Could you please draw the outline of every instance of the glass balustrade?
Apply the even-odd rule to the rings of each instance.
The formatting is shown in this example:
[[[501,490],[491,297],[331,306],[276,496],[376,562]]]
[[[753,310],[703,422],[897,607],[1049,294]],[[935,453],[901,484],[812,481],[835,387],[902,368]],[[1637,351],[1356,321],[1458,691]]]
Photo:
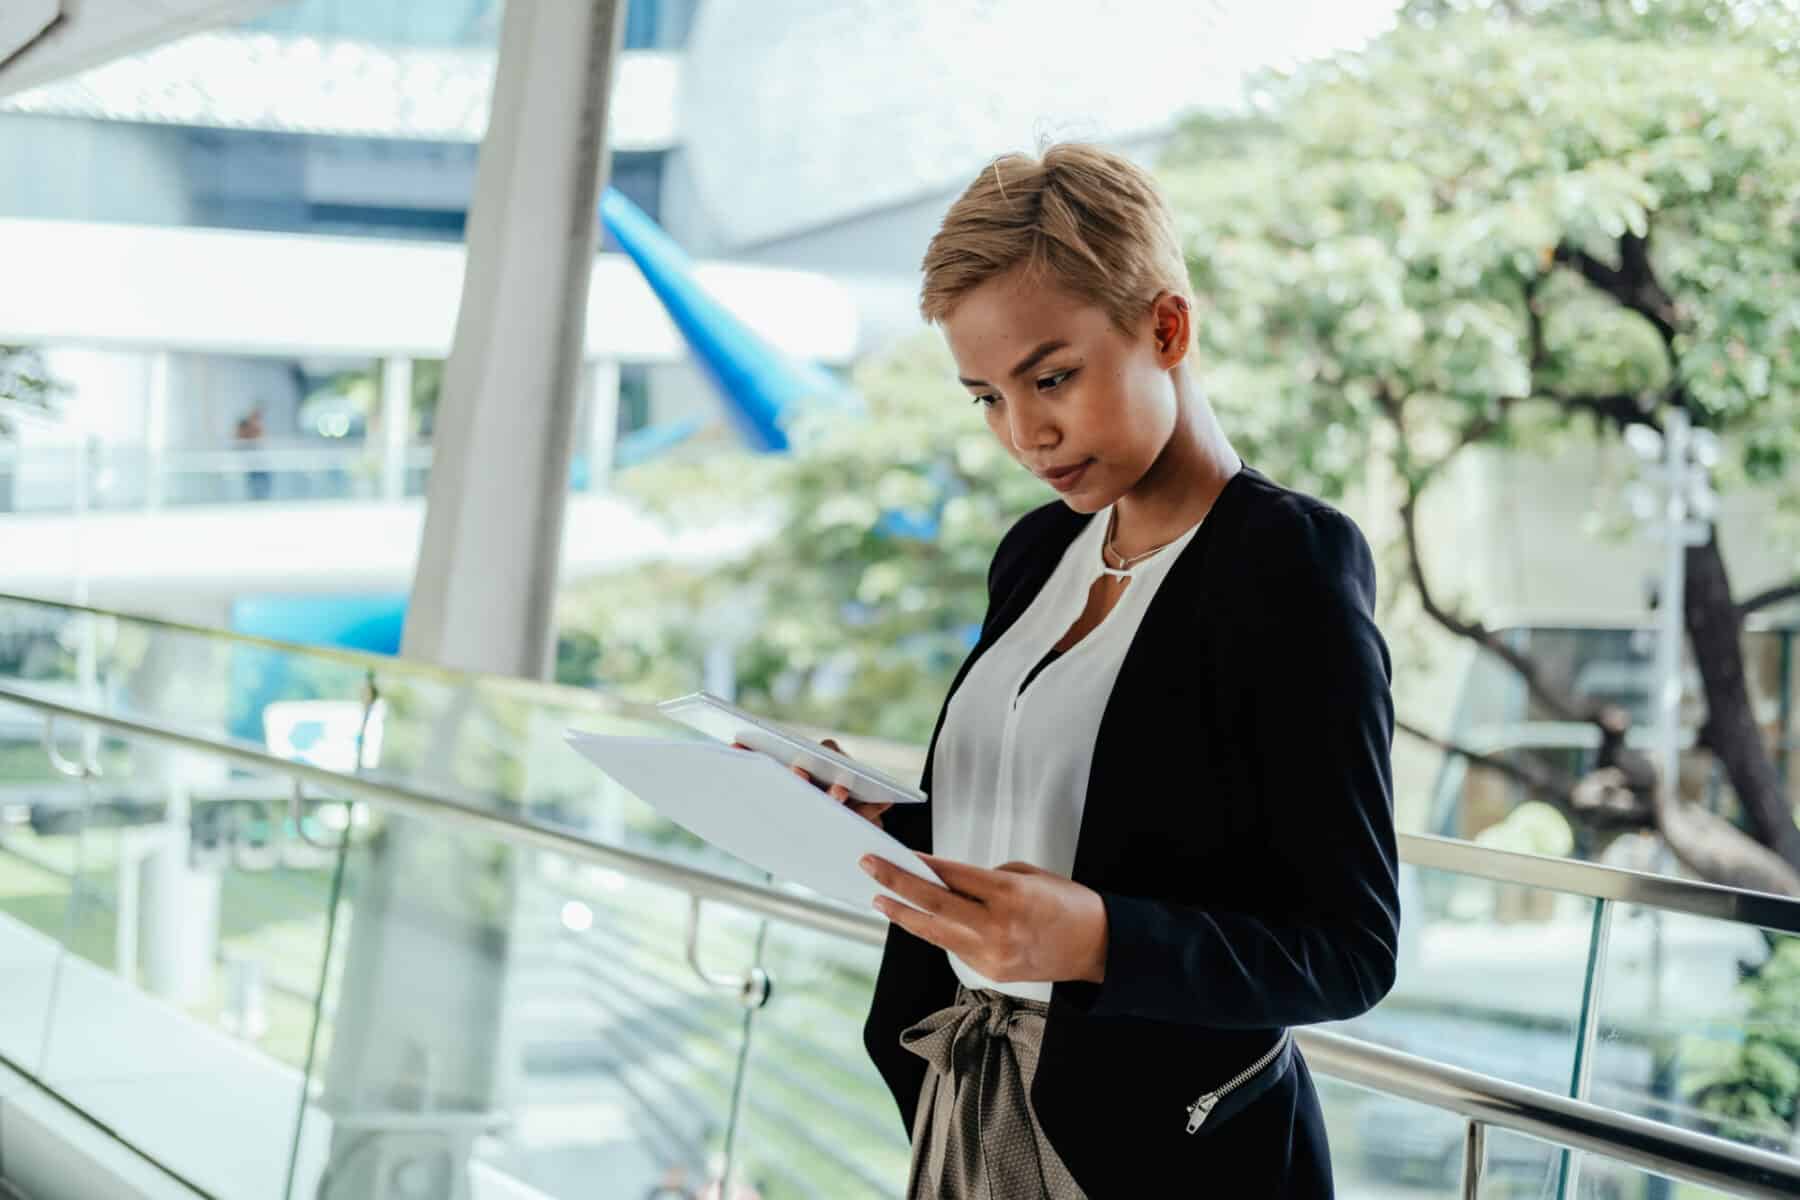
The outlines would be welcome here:
[[[646,878],[641,863],[670,863],[762,887],[767,875],[705,846],[593,771],[561,743],[565,728],[685,735],[650,712],[593,693],[456,674],[391,659],[293,647],[43,604],[0,602],[0,736],[0,1054],[174,1173],[217,1196],[351,1197],[387,1178],[436,1197],[504,1178],[536,1195],[701,1196],[729,1173],[736,1198],[899,1196],[909,1154],[897,1111],[860,1044],[879,949],[861,941],[695,897],[671,877]],[[1377,1010],[1331,1030],[1492,1077],[1789,1154],[1800,1068],[1800,937],[1638,903],[1540,886],[1409,864],[1400,982]],[[1458,1196],[1466,1122],[1459,1114],[1317,1074],[1344,1196]],[[1480,1196],[1661,1199],[1709,1193],[1493,1128]],[[58,704],[149,727],[129,730],[58,716],[45,749],[45,715]]]

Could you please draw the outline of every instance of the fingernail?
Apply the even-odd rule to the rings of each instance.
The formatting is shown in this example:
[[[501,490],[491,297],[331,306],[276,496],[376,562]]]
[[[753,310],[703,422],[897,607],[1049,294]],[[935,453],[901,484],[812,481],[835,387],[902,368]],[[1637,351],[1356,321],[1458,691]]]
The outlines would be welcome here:
[[[872,858],[866,856],[859,860],[859,867],[866,873],[873,875],[875,870],[874,862]]]

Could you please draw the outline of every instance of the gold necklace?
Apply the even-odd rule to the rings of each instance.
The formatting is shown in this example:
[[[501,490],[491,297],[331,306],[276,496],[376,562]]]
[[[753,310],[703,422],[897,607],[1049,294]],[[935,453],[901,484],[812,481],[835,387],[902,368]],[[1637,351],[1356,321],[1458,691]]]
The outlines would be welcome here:
[[[1118,553],[1113,543],[1116,526],[1116,507],[1109,515],[1109,524],[1103,550],[1112,554],[1120,560],[1119,566],[1115,568],[1107,565],[1103,554],[1102,569],[1109,574],[1127,578],[1132,567],[1164,548],[1177,539],[1173,538],[1167,541],[1128,559]]]

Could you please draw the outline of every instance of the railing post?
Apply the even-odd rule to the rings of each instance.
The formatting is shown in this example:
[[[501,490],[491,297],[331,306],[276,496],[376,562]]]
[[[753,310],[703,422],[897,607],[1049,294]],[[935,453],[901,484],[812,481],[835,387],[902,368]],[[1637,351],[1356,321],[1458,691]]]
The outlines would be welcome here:
[[[698,943],[703,899],[690,893],[690,909],[686,940],[686,957],[688,963],[703,982],[716,989],[733,993],[745,1008],[755,1010],[767,1004],[772,988],[772,979],[760,965],[754,965],[743,975],[720,974],[709,970],[700,960]]]
[[[1478,1120],[1470,1119],[1466,1125],[1460,1195],[1462,1200],[1478,1200],[1485,1162],[1486,1124]]]
[[[1574,1099],[1585,1100],[1589,1093],[1593,1068],[1593,1057],[1600,1015],[1600,990],[1604,960],[1609,942],[1614,908],[1605,898],[1596,898],[1595,903],[1589,954],[1585,973],[1569,1095]],[[1577,1195],[1580,1166],[1579,1151],[1566,1149],[1562,1152],[1557,1194],[1558,1200]]]

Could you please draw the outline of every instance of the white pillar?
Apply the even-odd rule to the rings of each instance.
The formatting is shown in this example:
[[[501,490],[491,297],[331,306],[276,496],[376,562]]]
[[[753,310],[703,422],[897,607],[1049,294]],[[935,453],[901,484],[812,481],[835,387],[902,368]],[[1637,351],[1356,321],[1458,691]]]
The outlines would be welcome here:
[[[396,501],[405,497],[406,455],[410,440],[410,427],[412,376],[411,358],[393,357],[382,361],[380,391],[382,443],[380,496],[385,500]]]
[[[489,126],[480,151],[461,304],[436,424],[426,518],[402,644],[404,657],[464,669],[533,678],[548,677],[555,647],[554,604],[584,344],[588,287],[595,254],[608,102],[625,10],[621,0],[510,0],[505,8]],[[325,1084],[332,1108],[436,1111],[496,1109],[506,1105],[517,1064],[507,1025],[511,944],[522,855],[491,855],[492,842],[389,813],[386,834],[366,851]],[[378,1153],[358,1152],[359,1134],[332,1138],[345,1195],[369,1194]],[[446,772],[473,696],[453,697],[425,758]],[[456,1200],[467,1193],[461,1170],[442,1194]]]
[[[401,653],[443,665],[534,678],[547,676],[554,647],[553,610],[597,222],[609,88],[624,6],[616,0],[525,0],[506,7],[489,129],[482,146],[470,219],[463,295],[436,428],[428,510]]]
[[[609,490],[612,467],[617,438],[620,379],[620,365],[617,360],[605,359],[590,362],[587,370],[590,426],[588,431],[589,491],[600,492]]]

